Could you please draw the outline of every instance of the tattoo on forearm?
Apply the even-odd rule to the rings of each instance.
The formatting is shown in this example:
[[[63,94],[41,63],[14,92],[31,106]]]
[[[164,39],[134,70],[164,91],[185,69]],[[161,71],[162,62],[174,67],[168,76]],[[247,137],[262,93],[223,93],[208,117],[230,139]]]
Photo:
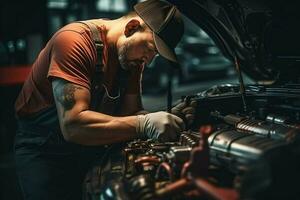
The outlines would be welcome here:
[[[60,82],[54,89],[55,96],[57,101],[62,105],[63,109],[63,116],[64,116],[66,111],[71,110],[75,104],[74,94],[77,89],[82,89],[82,88],[70,83],[62,82]]]

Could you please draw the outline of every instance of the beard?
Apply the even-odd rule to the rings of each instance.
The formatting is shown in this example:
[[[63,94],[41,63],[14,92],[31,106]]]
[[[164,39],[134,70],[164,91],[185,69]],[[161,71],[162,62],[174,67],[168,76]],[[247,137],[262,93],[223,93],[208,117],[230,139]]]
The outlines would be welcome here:
[[[138,60],[129,60],[127,55],[128,55],[131,44],[133,39],[131,39],[127,41],[118,49],[118,58],[121,68],[127,71],[130,71],[139,68],[143,63],[142,61]]]

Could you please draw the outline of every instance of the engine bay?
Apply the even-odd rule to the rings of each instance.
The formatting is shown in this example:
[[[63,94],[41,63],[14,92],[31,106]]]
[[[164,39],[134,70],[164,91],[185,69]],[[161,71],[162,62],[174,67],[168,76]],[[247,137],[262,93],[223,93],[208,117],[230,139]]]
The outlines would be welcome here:
[[[299,168],[300,155],[299,142],[300,101],[299,99],[300,91],[297,85],[279,87],[255,86],[246,86],[246,102],[247,108],[244,108],[239,91],[239,85],[227,85],[215,86],[208,90],[182,99],[184,101],[197,100],[196,119],[194,123],[180,135],[178,142],[161,143],[149,140],[145,141],[137,140],[119,146],[116,154],[109,153],[112,160],[100,174],[103,178],[102,183],[105,187],[101,190],[101,199],[262,199],[290,197],[294,198],[298,197],[297,184],[300,177]],[[114,159],[119,156],[123,159]]]

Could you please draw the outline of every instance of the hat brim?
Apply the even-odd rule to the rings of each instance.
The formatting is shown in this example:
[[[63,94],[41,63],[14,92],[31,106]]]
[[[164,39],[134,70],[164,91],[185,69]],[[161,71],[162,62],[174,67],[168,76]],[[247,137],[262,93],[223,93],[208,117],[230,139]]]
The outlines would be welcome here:
[[[171,48],[167,46],[165,42],[154,32],[153,33],[153,38],[157,49],[159,54],[163,57],[175,63],[178,63],[178,60],[176,55],[174,49]]]

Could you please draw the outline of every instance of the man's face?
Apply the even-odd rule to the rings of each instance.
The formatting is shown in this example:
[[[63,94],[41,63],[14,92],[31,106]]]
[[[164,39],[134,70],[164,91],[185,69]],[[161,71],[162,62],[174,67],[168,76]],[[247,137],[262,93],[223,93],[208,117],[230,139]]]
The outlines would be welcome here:
[[[150,63],[157,53],[157,52],[153,38],[152,32],[150,31],[137,31],[132,35],[124,40],[118,49],[118,57],[122,68],[126,70],[133,70],[137,68],[141,70],[143,70],[144,65],[146,65]]]

